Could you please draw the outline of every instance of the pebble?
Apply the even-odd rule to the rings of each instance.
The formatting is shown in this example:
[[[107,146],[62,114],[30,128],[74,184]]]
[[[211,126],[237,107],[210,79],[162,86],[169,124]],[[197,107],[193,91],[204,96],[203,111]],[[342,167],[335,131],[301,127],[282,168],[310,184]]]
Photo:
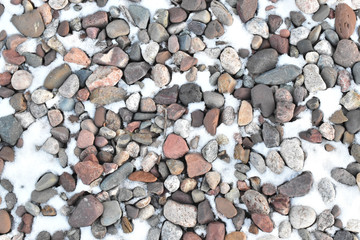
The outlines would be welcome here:
[[[257,17],[254,17],[246,23],[246,28],[251,34],[255,35],[259,35],[264,38],[267,39],[269,36],[269,28],[265,20],[261,18]]]
[[[190,178],[203,175],[208,172],[210,171],[212,165],[204,159],[201,155],[202,154],[194,153],[190,153],[186,155],[185,154],[185,158],[187,166],[187,173]]]
[[[356,62],[360,60],[360,56],[359,51],[355,43],[351,40],[345,39],[343,39],[339,41],[339,42],[334,53],[333,58],[335,62],[336,63],[346,68],[347,67],[352,67]]]
[[[273,49],[265,49],[257,52],[249,58],[246,66],[250,73],[255,74],[261,74],[265,72],[274,68],[275,68],[276,64],[278,60],[278,53]]]
[[[79,89],[80,85],[79,79],[76,74],[71,74],[65,81],[61,86],[59,89],[59,92],[62,96],[67,98],[71,98],[76,94]]]
[[[280,146],[280,153],[288,167],[296,171],[301,171],[303,167],[305,158],[303,149],[302,149],[300,140],[297,138],[294,138],[290,139],[284,139]]]
[[[237,12],[240,18],[244,23],[253,18],[257,9],[258,5],[258,3],[257,1],[245,0],[241,0],[237,2],[236,7]]]
[[[212,1],[210,5],[210,7],[212,12],[221,23],[227,26],[231,26],[233,23],[233,18],[231,14],[224,5],[217,1]]]
[[[330,88],[334,86],[336,82],[337,78],[337,72],[334,68],[330,67],[324,67],[321,72],[321,76],[323,79],[325,83],[327,88]]]
[[[164,41],[167,41],[169,37],[169,33],[166,30],[161,24],[157,23],[150,23],[149,27],[148,28],[148,32],[151,39],[152,40],[158,43],[160,43]]]
[[[28,37],[35,38],[40,37],[44,31],[45,30],[45,26],[41,15],[39,11],[38,10],[34,10],[25,13],[21,15],[13,15],[11,19],[12,24],[16,27],[19,32]]]
[[[212,171],[211,172],[207,172],[205,175],[205,179],[207,183],[210,188],[210,189],[215,190],[220,182],[221,178],[220,174],[218,172]]]
[[[335,189],[330,179],[328,178],[323,178],[319,181],[318,186],[318,190],[322,198],[322,200],[326,203],[334,202],[336,195]]]
[[[52,188],[48,188],[48,189],[41,191],[40,192],[35,190],[31,193],[31,201],[35,202],[36,203],[45,203],[50,199],[56,195],[58,194],[56,190]]]
[[[203,121],[204,126],[207,132],[213,136],[216,135],[216,131],[218,124],[220,113],[220,109],[216,108],[212,108],[214,109],[209,110],[206,114]]]
[[[298,229],[302,229],[306,228],[310,226],[315,222],[316,218],[316,213],[314,209],[308,206],[297,205],[292,207],[291,208],[289,215],[290,222],[293,228]]]
[[[292,232],[292,228],[290,222],[287,220],[283,220],[279,225],[279,232],[278,236],[281,238],[288,238],[290,237]]]
[[[250,162],[255,168],[259,173],[265,173],[266,169],[266,167],[265,162],[263,158],[260,154],[253,152],[251,152],[250,155]]]
[[[243,196],[241,198],[244,203],[247,207],[250,212],[250,213],[269,214],[270,210],[268,203],[264,195],[254,190],[247,190]]]
[[[301,26],[302,27],[298,27],[291,30],[290,39],[290,44],[295,45],[297,45],[298,42],[305,39],[309,36],[310,30],[308,28]]]
[[[118,201],[108,201],[102,203],[103,207],[104,210],[100,220],[102,226],[109,226],[117,222],[120,218],[122,214],[122,210],[121,209]]]
[[[35,217],[39,215],[40,213],[40,208],[36,205],[30,202],[26,202],[25,204],[25,208],[27,212],[31,214],[31,215]]]
[[[283,160],[278,152],[274,150],[273,150],[269,152],[265,160],[266,162],[266,166],[273,172],[277,174],[281,174],[283,172],[285,165],[285,164]]]
[[[332,215],[330,210],[325,210],[319,214],[317,221],[317,229],[321,231],[323,231],[328,228],[332,226],[334,224],[335,220],[333,215]]]
[[[218,91],[221,93],[232,93],[234,90],[237,83],[237,81],[231,77],[228,73],[222,73],[217,80],[218,87]]]
[[[206,28],[205,29],[204,34],[208,39],[212,39],[220,37],[224,34],[224,29],[222,24],[217,20],[212,20],[212,21],[208,23]]]
[[[211,240],[224,239],[225,235],[225,224],[221,222],[212,222],[207,225],[206,233],[207,232],[206,240]]]
[[[129,60],[129,56],[120,48],[119,47],[115,47],[106,53],[96,53],[93,57],[92,61],[100,65],[104,65],[113,66],[121,68],[123,68],[127,66]]]
[[[187,83],[183,85],[182,85],[179,92],[179,98],[182,103],[186,106],[190,103],[196,102],[200,102],[202,98],[202,94],[200,86],[194,83]]]
[[[264,232],[268,232],[268,233],[272,232],[273,228],[274,228],[273,223],[269,216],[264,214],[253,213],[252,215],[251,213],[251,218],[256,226]]]
[[[218,150],[218,144],[216,140],[210,140],[202,149],[201,151],[202,155],[207,161],[211,163],[212,162],[217,158]]]
[[[335,17],[335,28],[337,33],[341,39],[347,39],[351,36],[355,29],[356,21],[356,16],[352,8],[345,3],[341,3],[336,6]]]
[[[161,239],[167,239],[180,240],[183,234],[182,228],[174,224],[169,221],[165,221],[165,222],[162,227],[161,232]]]
[[[9,213],[5,210],[1,209],[3,210],[0,210],[0,220],[1,224],[0,229],[0,234],[4,234],[9,232],[11,229],[11,221]]]
[[[91,195],[88,195],[81,200],[71,215],[68,220],[71,227],[72,227],[76,228],[89,226],[93,224],[97,218],[101,216],[103,214],[104,208],[101,202]]]
[[[189,137],[190,133],[190,121],[183,119],[178,119],[174,124],[174,132],[175,134],[179,134],[181,137],[185,138]]]
[[[106,32],[109,38],[116,38],[121,36],[125,36],[129,34],[130,30],[129,26],[127,22],[121,19],[122,20],[115,20],[110,22],[106,27]]]
[[[227,218],[232,218],[236,216],[237,212],[237,211],[232,202],[225,198],[219,197],[218,196],[215,200],[216,206],[217,211],[223,215]]]
[[[156,86],[161,88],[162,87],[166,86],[170,81],[171,78],[170,75],[169,71],[165,65],[160,64],[156,64],[152,69],[151,75],[153,80],[154,80]]]
[[[300,197],[305,195],[308,194],[312,186],[314,180],[313,179],[312,173],[306,171],[294,178],[278,187],[278,189],[279,193],[287,196],[291,198],[294,197]]]
[[[280,144],[280,134],[277,129],[269,124],[270,123],[265,122],[263,125],[263,128],[262,133],[265,145],[270,148],[273,147],[278,147]]]
[[[331,177],[337,181],[337,182],[350,186],[355,186],[356,184],[356,180],[354,176],[346,170],[341,168],[335,168],[331,170]]]
[[[358,219],[349,219],[346,225],[345,230],[356,233],[359,233],[360,231],[360,220]]]
[[[150,14],[149,10],[141,6],[137,5],[130,5],[128,8],[129,12],[137,27],[138,27],[141,29],[146,29],[147,26],[150,18]]]
[[[155,61],[155,60],[160,48],[159,44],[155,42],[152,42],[142,47],[141,48],[141,52],[143,57],[146,62],[152,65]]]
[[[356,92],[352,90],[350,90],[347,94],[340,99],[340,104],[341,104],[349,111],[351,111],[357,109],[359,106],[360,108],[360,95]]]
[[[41,191],[51,187],[57,184],[59,178],[58,177],[58,176],[52,173],[45,173],[47,174],[43,175],[35,185],[35,190],[37,191]]]
[[[174,192],[179,189],[180,185],[180,181],[178,177],[175,175],[171,175],[167,177],[164,182],[164,187],[170,192]]]
[[[59,88],[63,83],[71,74],[71,69],[69,65],[67,64],[63,64],[53,69],[47,76],[44,83],[44,87],[50,89]]]
[[[78,162],[74,167],[74,169],[77,175],[81,180],[84,184],[89,185],[95,180],[100,177],[104,170],[103,168],[98,162],[89,160],[88,161]]]
[[[303,12],[307,14],[312,14],[316,12],[319,8],[320,6],[317,0],[312,0],[308,1],[302,0],[296,0],[295,2],[297,7]]]
[[[269,85],[276,85],[285,84],[292,81],[302,73],[302,70],[298,67],[294,65],[284,65],[282,66],[266,72],[255,78],[255,82],[258,83]]]
[[[115,102],[119,101],[124,100],[126,96],[126,92],[124,89],[116,87],[111,86],[107,86],[105,87],[97,88],[91,92],[90,99],[91,102],[98,105],[106,105]]]
[[[164,214],[165,218],[175,224],[179,225],[183,227],[194,227],[196,224],[197,220],[197,208],[194,206],[185,204],[181,204],[171,200],[168,200],[165,205],[164,208]]]
[[[138,81],[143,78],[150,69],[150,65],[148,63],[144,62],[132,62],[127,65],[124,72],[125,79],[127,84],[132,84]]]
[[[11,83],[14,89],[19,90],[23,90],[29,87],[30,87],[31,84],[33,80],[33,78],[32,74],[24,70],[17,70],[13,75],[11,79]]]

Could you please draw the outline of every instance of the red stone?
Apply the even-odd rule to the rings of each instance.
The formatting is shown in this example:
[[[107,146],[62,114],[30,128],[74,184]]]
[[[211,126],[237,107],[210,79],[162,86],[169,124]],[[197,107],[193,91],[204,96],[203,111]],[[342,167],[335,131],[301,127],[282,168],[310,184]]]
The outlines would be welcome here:
[[[27,213],[26,213],[22,216],[22,220],[18,227],[18,231],[21,232],[28,234],[30,234],[32,230],[33,216]]]
[[[60,176],[59,180],[59,184],[66,190],[64,191],[70,192],[74,191],[76,187],[76,183],[74,178],[73,177],[73,176],[66,172],[65,172]]]
[[[155,182],[157,179],[154,175],[148,172],[141,171],[137,171],[132,173],[131,173],[128,178],[132,181],[136,181],[148,183]]]
[[[224,240],[225,234],[225,224],[220,222],[212,222],[208,224],[207,229],[206,240]]]
[[[11,80],[11,74],[8,72],[3,72],[5,73],[0,73],[0,86],[5,86],[9,84],[10,84]]]
[[[257,9],[258,1],[250,0],[238,0],[237,3],[236,9],[240,18],[244,23],[251,19],[254,15]]]
[[[201,237],[200,237],[196,234],[193,232],[186,232],[183,236],[182,240],[201,240]]]
[[[6,161],[13,162],[15,157],[15,154],[13,149],[7,146],[3,147],[0,151],[0,158]]]
[[[103,172],[103,167],[99,164],[93,161],[84,161],[77,163],[74,167],[74,169],[79,178],[81,179],[84,184],[88,185],[95,180],[100,177]]]
[[[185,156],[185,157],[187,168],[187,173],[190,178],[203,175],[209,171],[210,171],[211,167],[212,167],[211,163],[207,162],[202,156],[201,154],[197,153],[190,153]]]
[[[190,56],[188,56],[184,57],[181,61],[180,68],[181,71],[187,71],[192,67],[196,65],[198,61],[198,59]]]
[[[99,147],[103,147],[107,145],[108,144],[108,140],[106,138],[101,136],[97,136],[95,139],[95,146]]]
[[[108,23],[108,17],[107,12],[103,11],[99,11],[95,13],[87,16],[82,20],[82,27],[86,29],[86,28],[91,27],[105,28]]]
[[[163,145],[163,150],[165,157],[172,159],[177,159],[185,155],[189,150],[188,146],[185,140],[181,137],[175,134],[169,134]]]
[[[103,211],[103,206],[100,201],[93,196],[92,195],[88,195],[81,200],[71,215],[68,221],[69,221],[70,226],[76,228],[90,226],[97,219],[102,215]]]
[[[81,130],[78,137],[77,142],[77,146],[80,148],[87,148],[89,146],[93,145],[94,141],[95,138],[93,133],[87,130]]]
[[[250,189],[246,182],[244,181],[240,181],[240,179],[237,183],[237,188],[241,191],[246,191]]]
[[[10,36],[9,36],[6,41],[6,45],[8,49],[12,49],[15,50],[17,46],[26,41],[27,39],[27,38],[20,34],[14,34]]]
[[[216,127],[217,129],[220,113],[220,109],[214,108],[212,109],[206,113],[205,117],[203,121],[205,128],[210,134],[214,136],[216,133]]]
[[[286,38],[290,37],[290,31],[287,29],[284,29],[280,30],[280,36],[284,38]]]
[[[355,29],[356,23],[356,16],[352,8],[345,3],[341,3],[336,6],[335,13],[335,27],[336,31],[341,39],[347,39],[351,36]]]
[[[307,141],[314,143],[321,143],[322,141],[322,136],[320,132],[316,129],[308,129],[310,130],[300,132],[299,135],[299,137]]]
[[[288,38],[285,38],[274,34],[270,36],[269,40],[271,47],[278,51],[279,54],[284,54],[289,52],[289,42]]]
[[[268,232],[268,233],[272,232],[273,228],[274,228],[273,223],[268,215],[256,213],[253,213],[251,216],[252,219],[255,225],[256,225],[264,232]]]
[[[100,30],[99,28],[95,27],[90,27],[86,29],[86,33],[88,37],[92,39],[96,39],[96,37],[97,37]]]
[[[87,101],[90,95],[90,93],[88,89],[84,88],[82,89],[80,89],[77,93],[77,99],[80,101]]]
[[[12,49],[8,50],[3,50],[2,54],[6,62],[11,63],[9,64],[19,65],[25,62],[25,57],[20,55],[19,53]]]
[[[84,51],[80,50],[82,49],[77,48],[73,47],[75,48],[71,48],[69,52],[64,56],[64,61],[77,64],[82,66],[87,67],[90,65],[91,61]]]
[[[276,212],[278,212],[283,215],[287,215],[289,213],[290,207],[290,199],[289,197],[282,194],[279,194],[274,196],[270,198],[269,197],[269,202],[273,207]]]
[[[176,103],[174,103],[167,107],[167,115],[168,119],[176,121],[178,119],[186,112],[186,108]]]
[[[135,121],[130,123],[129,123],[126,128],[126,130],[129,130],[127,131],[132,132],[140,127],[141,121]]]

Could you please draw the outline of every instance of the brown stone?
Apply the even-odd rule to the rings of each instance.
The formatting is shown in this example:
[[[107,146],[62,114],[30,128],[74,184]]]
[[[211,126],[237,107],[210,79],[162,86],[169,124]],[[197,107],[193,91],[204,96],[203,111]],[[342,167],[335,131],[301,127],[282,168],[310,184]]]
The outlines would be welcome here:
[[[128,63],[129,59],[128,55],[120,48],[118,47],[113,47],[109,52],[105,53],[96,53],[93,57],[93,62],[100,65],[104,65],[113,66],[117,67],[122,68],[126,67],[127,63]]]
[[[148,183],[155,182],[157,179],[154,175],[148,172],[141,171],[137,171],[132,173],[131,173],[128,178],[132,181],[136,181]]]
[[[209,23],[208,23],[204,33],[207,38],[212,39],[220,37],[224,34],[224,28],[222,24],[217,20],[213,20]]]
[[[258,1],[250,0],[240,0],[237,2],[236,9],[238,14],[240,18],[244,23],[253,18],[257,9]]]
[[[86,29],[86,33],[88,37],[92,39],[96,39],[100,31],[100,29],[96,27],[90,27]]]
[[[175,23],[179,23],[183,21],[187,18],[187,14],[185,10],[183,8],[177,7],[175,7],[168,10],[169,14],[169,18],[170,22]]]
[[[105,28],[108,23],[108,17],[107,12],[103,11],[99,11],[95,13],[87,16],[82,20],[82,27],[86,29],[86,28],[91,27]]]
[[[158,63],[165,64],[166,61],[170,58],[171,58],[171,53],[168,51],[161,51],[163,52],[159,52],[156,57],[156,62]]]
[[[18,65],[19,65],[25,62],[25,57],[20,55],[18,52],[13,49],[8,49],[10,50],[4,50],[3,49],[2,54],[6,62],[11,64]]]
[[[80,101],[87,101],[90,95],[90,93],[88,89],[84,88],[82,89],[80,89],[77,93],[76,98]]]
[[[251,89],[249,88],[239,88],[234,91],[234,97],[240,100],[251,100]]]
[[[38,10],[43,19],[45,25],[47,25],[51,22],[53,18],[51,10],[51,8],[48,3],[46,3],[42,4],[39,8],[38,6]]]
[[[234,152],[234,158],[240,160],[245,164],[247,164],[248,160],[249,160],[250,150],[248,149],[244,149],[241,144],[237,144],[235,147]]]
[[[98,88],[109,86],[113,86],[116,85],[123,75],[123,74],[122,70],[116,67],[112,66],[100,66],[90,75],[86,81],[86,85],[90,91],[92,91]]]
[[[9,232],[11,229],[11,221],[10,216],[8,212],[4,210],[0,210],[0,234],[4,234]]]
[[[207,132],[214,136],[216,133],[216,129],[218,125],[220,113],[220,109],[216,108],[214,108],[207,112],[204,118],[203,123]]]
[[[269,197],[269,202],[273,207],[276,212],[278,212],[283,215],[287,215],[289,213],[290,207],[290,198],[287,196],[280,194],[274,196],[270,198]]]
[[[95,220],[99,218],[103,213],[104,208],[100,201],[97,199],[92,195],[88,195],[81,200],[69,218],[69,222],[70,226],[76,228],[89,226],[95,222]]]
[[[257,235],[259,233],[259,229],[256,225],[252,223],[249,228],[249,233],[251,233],[255,235]]]
[[[65,172],[60,175],[59,182],[59,184],[66,190],[64,191],[70,192],[74,191],[76,187],[76,183],[74,178],[73,177],[73,176],[66,172]]]
[[[351,36],[355,29],[356,23],[356,16],[352,8],[345,3],[341,3],[336,6],[335,15],[335,27],[336,31],[341,39],[347,39]]]
[[[56,209],[48,205],[45,205],[41,210],[43,216],[56,216],[57,214]]]
[[[13,76],[8,72],[3,72],[5,73],[0,73],[0,86],[5,86],[9,84],[10,84],[11,80],[11,76]]]
[[[8,49],[12,49],[15,50],[17,46],[21,44],[27,40],[27,38],[20,34],[14,34],[10,36],[9,35],[7,39],[6,40],[6,45]]]
[[[174,103],[167,107],[167,115],[168,119],[176,121],[178,119],[186,112],[186,108],[176,103]]]
[[[129,233],[133,232],[133,227],[131,223],[127,217],[122,217],[121,221],[121,225],[124,232],[125,233]]]
[[[2,173],[4,168],[4,160],[0,158],[0,177]]]
[[[231,77],[228,73],[223,73],[225,74],[220,75],[218,79],[218,91],[221,93],[232,93],[234,90],[236,83],[237,83],[236,80]]]
[[[74,169],[79,178],[81,179],[84,184],[88,185],[95,180],[100,177],[103,172],[103,167],[99,164],[93,161],[84,161],[77,163],[74,167]]]
[[[268,232],[268,233],[272,232],[273,228],[274,228],[273,223],[268,215],[256,213],[253,213],[251,216],[252,219],[254,223],[255,224],[264,232]]]
[[[126,128],[126,130],[130,131],[128,132],[133,132],[140,127],[141,121],[135,121],[130,123],[129,123]]]
[[[22,216],[22,220],[18,227],[18,231],[21,232],[28,234],[31,233],[32,230],[33,216],[27,213],[26,213]]]
[[[212,166],[211,163],[207,162],[202,156],[201,154],[197,153],[190,153],[185,156],[185,158],[187,166],[187,173],[190,178],[203,175],[208,172],[209,172]]]
[[[274,35],[271,35],[269,39],[270,45],[273,48],[280,54],[287,54],[289,51],[289,42],[288,38],[285,38],[281,36],[273,34]]]
[[[198,61],[198,59],[190,56],[188,56],[184,57],[181,61],[180,68],[181,71],[187,71],[192,67],[196,65]]]
[[[307,141],[314,143],[321,143],[322,141],[322,136],[320,132],[316,129],[308,129],[310,130],[300,132],[299,135],[299,137]]]
[[[332,123],[336,124],[340,124],[345,122],[349,120],[348,119],[344,114],[342,110],[340,110],[342,109],[338,110],[332,114],[332,115],[329,119]]]
[[[246,239],[246,234],[242,232],[233,232],[231,233],[230,233],[225,236],[225,240],[246,240],[247,238]]]
[[[232,202],[225,198],[219,197],[218,196],[215,200],[216,206],[217,211],[224,215],[227,218],[232,218],[237,215],[237,211]]]
[[[206,240],[223,240],[225,236],[225,224],[221,222],[212,222],[208,224],[207,229]]]
[[[93,145],[95,138],[93,133],[87,130],[81,130],[78,137],[77,142],[77,147],[82,148],[86,148],[92,145]]]
[[[7,146],[3,147],[0,151],[0,158],[4,160],[5,161],[13,162],[15,157],[14,150],[11,148]]]
[[[153,99],[149,97],[145,97],[147,98],[142,98],[140,104],[140,111],[143,112],[155,112],[156,110],[156,105]]]
[[[60,36],[64,37],[68,35],[70,30],[70,26],[68,21],[64,21],[60,23],[58,29],[57,28],[57,32]]]
[[[69,52],[64,56],[64,61],[77,64],[82,66],[87,67],[90,65],[91,61],[84,51],[80,50],[82,49],[77,48],[73,47],[75,48],[71,48]]]
[[[198,235],[193,232],[187,232],[183,235],[182,240],[201,240],[201,236],[200,238]]]
[[[246,101],[242,101],[240,107],[238,114],[238,125],[240,126],[244,126],[252,122],[253,116],[253,111],[252,107],[250,103]]]
[[[185,140],[181,137],[175,134],[169,134],[165,141],[165,142],[163,145],[163,150],[165,157],[172,159],[177,159],[185,155],[189,150],[188,146]]]

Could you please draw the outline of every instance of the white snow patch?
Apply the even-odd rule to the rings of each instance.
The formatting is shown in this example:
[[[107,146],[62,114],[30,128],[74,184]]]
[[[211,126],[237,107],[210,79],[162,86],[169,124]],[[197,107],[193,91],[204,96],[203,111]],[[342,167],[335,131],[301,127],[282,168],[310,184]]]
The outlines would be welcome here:
[[[8,116],[9,115],[15,113],[15,109],[13,109],[13,108],[10,104],[10,98],[6,98],[4,99],[0,99],[0,107],[1,111],[0,112],[0,117]]]

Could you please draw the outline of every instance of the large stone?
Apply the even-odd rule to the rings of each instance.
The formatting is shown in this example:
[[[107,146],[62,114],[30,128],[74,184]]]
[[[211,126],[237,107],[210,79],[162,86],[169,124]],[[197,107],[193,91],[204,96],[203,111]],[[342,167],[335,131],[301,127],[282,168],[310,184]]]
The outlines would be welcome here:
[[[23,131],[21,125],[16,118],[12,115],[7,115],[9,116],[1,117],[0,120],[0,136],[2,140],[3,141],[11,145],[15,145],[20,137]]]
[[[296,79],[296,77],[300,75],[302,73],[302,69],[294,65],[284,65],[279,67],[272,70],[266,72],[255,78],[255,82],[258,83],[269,85],[276,85],[285,84],[290,82]]]
[[[38,10],[34,10],[25,13],[21,15],[14,15],[11,19],[11,21],[18,30],[24,35],[28,37],[36,38],[41,36],[45,29],[45,26],[41,15]]]
[[[316,218],[316,213],[314,209],[308,206],[304,206],[300,205],[298,206],[294,206],[291,208],[289,216],[290,222],[293,228],[297,229],[301,229],[306,228],[310,226],[315,222]]]
[[[216,207],[217,211],[223,215],[227,218],[232,218],[236,216],[237,215],[237,211],[233,203],[227,199],[226,198],[218,197],[215,199]]]
[[[86,29],[87,28],[91,27],[104,28],[108,23],[108,19],[107,12],[103,11],[99,11],[87,16],[82,19],[82,27]]]
[[[97,88],[109,86],[113,86],[118,83],[122,76],[122,70],[116,67],[112,66],[99,66],[88,78],[85,83],[89,90],[92,91]]]
[[[102,203],[103,205],[104,210],[100,220],[102,226],[109,226],[113,224],[120,219],[121,215],[122,215],[122,211],[121,209],[118,201],[107,201]]]
[[[165,205],[164,208],[164,217],[168,220],[175,224],[179,225],[183,227],[193,227],[196,225],[197,221],[197,208],[194,206],[186,204],[181,204],[176,202],[172,200],[168,200]]]
[[[172,159],[177,159],[185,155],[189,150],[188,146],[185,140],[181,137],[175,134],[170,134],[166,139],[163,146],[163,150],[165,157]]]
[[[293,197],[300,197],[305,195],[308,194],[311,188],[313,183],[313,179],[312,174],[311,172],[306,171],[294,178],[278,187],[278,189],[279,193],[287,196],[292,198]]]
[[[44,87],[50,89],[59,88],[64,82],[71,74],[71,69],[69,65],[67,64],[62,64],[51,71],[47,76],[44,82]]]
[[[114,172],[106,177],[104,179],[100,185],[100,188],[105,191],[107,191],[119,185],[132,173],[134,169],[134,165],[133,164],[128,162],[129,163],[126,163],[120,167]]]
[[[340,40],[338,44],[334,53],[333,58],[335,62],[336,63],[346,68],[347,67],[351,67],[357,62],[360,60],[360,57],[359,50],[356,44],[352,40],[344,39]]]
[[[355,29],[356,23],[356,16],[352,8],[345,3],[341,3],[336,6],[335,15],[335,27],[336,31],[341,39],[347,39],[351,36]]]
[[[216,133],[216,131],[218,124],[220,113],[220,109],[216,108],[214,108],[212,109],[206,113],[206,114],[203,121],[205,128],[207,131],[209,133],[214,136]]]
[[[247,190],[243,196],[241,198],[244,203],[247,207],[250,212],[250,213],[269,214],[270,212],[270,208],[267,201],[266,197],[260,193],[254,190]]]
[[[261,74],[267,71],[272,69],[276,66],[278,59],[278,54],[276,50],[269,48],[271,49],[267,49],[261,50],[257,52],[249,58],[246,66],[250,73],[255,74]]]
[[[251,89],[251,94],[252,104],[254,108],[260,108],[261,112],[264,117],[269,117],[274,111],[275,107],[275,103],[273,93],[270,87],[267,86],[262,84],[258,84],[258,85]]]
[[[190,153],[185,156],[185,158],[187,166],[187,173],[190,178],[191,178],[203,175],[208,172],[209,172],[212,166],[211,163],[207,162],[199,153]]]
[[[281,155],[288,166],[290,168],[296,171],[301,171],[302,169],[304,164],[305,156],[303,149],[301,147],[301,143],[299,139],[297,138],[294,138],[290,139],[284,139],[280,146],[280,151]]]
[[[113,47],[109,52],[105,53],[96,53],[93,57],[93,62],[100,65],[106,65],[113,66],[121,68],[123,68],[127,66],[129,59],[129,57],[121,48],[117,47]]]
[[[109,86],[105,87],[97,88],[91,92],[90,99],[91,102],[98,105],[104,105],[119,101],[124,100],[126,96],[126,92],[124,89],[112,86]]]
[[[244,23],[253,18],[257,9],[258,3],[258,1],[250,0],[239,0],[241,1],[237,1],[236,9],[238,14],[240,18]]]
[[[221,64],[225,71],[226,71],[230,74],[236,74],[241,68],[242,64],[238,55],[235,49],[231,47],[226,47],[222,52],[220,56],[220,60]]]
[[[304,72],[305,84],[306,89],[311,93],[314,93],[321,90],[325,90],[326,89],[326,85],[321,76],[319,72],[319,68],[314,64],[309,64],[304,67],[303,72]]]
[[[84,184],[88,185],[95,180],[100,177],[103,172],[104,171],[102,166],[98,163],[94,161],[88,160],[87,161],[83,161],[78,163],[74,166],[74,169],[77,175],[81,180]]]
[[[125,79],[127,84],[132,84],[138,81],[144,77],[151,67],[148,63],[144,62],[132,62],[127,65],[124,71],[124,73]]]
[[[11,221],[9,213],[5,210],[0,210],[0,234],[4,234],[9,232],[11,229]]]
[[[93,196],[92,195],[88,195],[81,200],[69,218],[69,222],[70,226],[76,228],[89,226],[95,222],[95,220],[99,218],[103,213],[103,208],[104,210],[102,203]]]
[[[296,0],[295,2],[297,7],[303,12],[307,14],[312,14],[316,12],[319,8],[320,6],[318,1],[316,0]]]

